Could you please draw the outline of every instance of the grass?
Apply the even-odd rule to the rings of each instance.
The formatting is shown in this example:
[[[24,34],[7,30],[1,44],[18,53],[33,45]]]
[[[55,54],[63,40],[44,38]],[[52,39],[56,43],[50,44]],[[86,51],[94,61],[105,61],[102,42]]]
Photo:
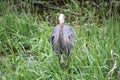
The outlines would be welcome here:
[[[107,19],[103,15],[102,21],[103,23],[98,27],[99,20],[95,15],[94,17],[94,12],[90,11],[85,8],[79,8],[78,5],[74,4],[74,3],[78,3],[77,2],[73,2],[72,6],[73,4],[75,8],[76,9],[72,9],[71,4],[65,6],[69,8],[67,9],[60,9],[60,12],[63,12],[67,16],[66,19],[66,23],[69,23],[75,34],[75,44],[70,56],[71,56],[71,60],[70,65],[68,68],[61,68],[58,63],[57,61],[57,57],[52,50],[50,46],[49,41],[50,33],[54,25],[56,25],[55,21],[56,19],[55,18],[58,12],[57,11],[53,11],[49,14],[46,12],[44,12],[44,15],[33,14],[29,13],[30,12],[26,13],[23,11],[19,13],[21,14],[16,14],[16,12],[8,13],[7,15],[7,12],[11,11],[10,7],[8,8],[6,7],[8,11],[3,10],[2,16],[0,16],[0,70],[0,79],[5,80],[116,80],[118,75],[117,73],[119,69],[120,59],[120,30],[120,21],[119,17],[116,12],[116,14],[112,16],[111,16]],[[118,66],[117,67],[113,72],[113,74],[111,74],[107,75],[112,68],[115,62],[116,59]],[[50,20],[45,18],[47,15],[51,16]],[[71,13],[75,11],[79,13],[79,15],[77,14]],[[85,15],[80,15],[84,12],[81,11],[84,11]],[[69,10],[69,12],[68,13],[65,11]]]

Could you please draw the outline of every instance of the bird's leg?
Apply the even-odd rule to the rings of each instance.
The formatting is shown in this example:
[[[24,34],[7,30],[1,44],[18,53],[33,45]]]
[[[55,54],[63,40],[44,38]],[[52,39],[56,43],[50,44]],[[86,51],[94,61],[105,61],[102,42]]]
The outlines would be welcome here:
[[[70,55],[68,53],[67,58],[67,67],[69,67],[70,59]]]
[[[58,61],[60,65],[60,60],[61,58],[59,53],[58,56]]]
[[[58,61],[61,68],[62,66],[61,62],[60,64],[61,60],[61,56],[62,55],[58,54]]]

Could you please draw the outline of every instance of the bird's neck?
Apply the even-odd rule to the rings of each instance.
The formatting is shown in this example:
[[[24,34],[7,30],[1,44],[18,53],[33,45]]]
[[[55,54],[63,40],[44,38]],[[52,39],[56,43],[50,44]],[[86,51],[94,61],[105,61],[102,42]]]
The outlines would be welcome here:
[[[60,30],[61,29],[63,28],[63,24],[58,26],[60,26]]]
[[[62,44],[63,36],[63,31],[62,26],[59,30],[59,36],[58,40],[60,45]]]
[[[64,21],[59,21],[59,26],[62,28],[64,24]]]

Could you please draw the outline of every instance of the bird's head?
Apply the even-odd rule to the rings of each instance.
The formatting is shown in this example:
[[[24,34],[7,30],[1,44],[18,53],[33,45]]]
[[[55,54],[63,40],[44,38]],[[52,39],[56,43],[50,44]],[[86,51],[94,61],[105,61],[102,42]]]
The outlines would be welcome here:
[[[58,18],[60,27],[63,27],[64,22],[65,18],[64,14],[59,14],[59,17]]]

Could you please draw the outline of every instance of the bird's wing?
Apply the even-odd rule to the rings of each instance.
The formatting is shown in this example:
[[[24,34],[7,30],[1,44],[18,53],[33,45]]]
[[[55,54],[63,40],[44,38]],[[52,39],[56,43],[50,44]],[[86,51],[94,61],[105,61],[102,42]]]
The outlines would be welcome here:
[[[52,46],[55,42],[56,43],[57,40],[59,36],[59,26],[55,26],[57,27],[54,27],[52,33],[51,31],[50,43]]]
[[[74,33],[72,29],[68,26],[66,24],[65,33],[67,34],[65,34],[68,39],[69,39],[69,44],[70,42],[73,46],[74,44]]]

